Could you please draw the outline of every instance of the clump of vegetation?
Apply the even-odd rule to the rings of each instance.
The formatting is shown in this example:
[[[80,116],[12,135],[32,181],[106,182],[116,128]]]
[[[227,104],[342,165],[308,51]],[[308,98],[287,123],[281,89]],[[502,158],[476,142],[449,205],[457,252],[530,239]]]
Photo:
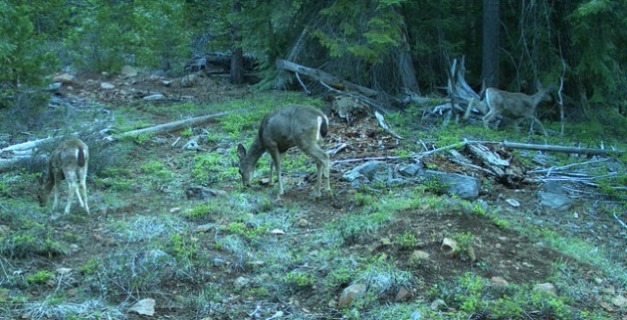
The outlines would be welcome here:
[[[55,274],[51,271],[45,270],[40,270],[33,274],[31,274],[26,276],[26,281],[30,284],[44,284],[53,279]]]
[[[284,280],[287,284],[298,288],[309,287],[313,286],[315,282],[315,276],[308,272],[297,270],[292,271],[284,275]]]
[[[332,224],[331,223],[331,228],[337,231],[341,236],[345,242],[350,243],[369,238],[371,235],[391,221],[393,213],[381,211],[375,211],[377,212],[366,214],[363,213],[350,215],[343,218]]]

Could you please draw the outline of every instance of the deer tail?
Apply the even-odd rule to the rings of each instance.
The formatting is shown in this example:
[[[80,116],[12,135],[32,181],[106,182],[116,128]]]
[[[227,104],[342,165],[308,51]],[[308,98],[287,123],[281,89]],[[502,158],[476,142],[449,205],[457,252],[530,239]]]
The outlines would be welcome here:
[[[328,117],[327,119],[326,115],[323,115],[318,118],[319,124],[319,132],[321,137],[326,137],[328,130]]]
[[[79,166],[82,167],[85,165],[85,156],[84,151],[82,147],[79,147],[78,150],[78,157],[77,161]]]

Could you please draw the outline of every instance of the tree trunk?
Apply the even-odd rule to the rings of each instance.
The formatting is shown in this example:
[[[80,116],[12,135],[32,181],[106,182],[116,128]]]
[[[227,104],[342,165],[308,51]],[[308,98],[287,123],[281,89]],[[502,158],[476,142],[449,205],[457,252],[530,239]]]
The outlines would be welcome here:
[[[572,37],[572,28],[570,22],[566,19],[573,11],[573,5],[571,0],[556,1],[556,6],[557,23],[559,27],[559,38],[560,46],[563,50],[562,54],[564,59],[571,70],[575,69],[576,66],[580,64],[582,59],[580,50],[574,45]],[[579,103],[572,104],[575,107],[574,114],[567,115],[580,119],[589,117],[590,107],[585,86],[581,77],[575,71],[569,71],[565,80],[564,88],[566,95],[575,99],[579,99]]]
[[[499,69],[499,36],[500,32],[499,11],[499,0],[483,0],[483,34],[482,69],[482,77],[486,87],[498,87],[499,81],[498,77]]]
[[[243,83],[244,79],[243,64],[243,50],[241,45],[242,39],[238,24],[234,23],[231,27],[231,34],[233,45],[233,51],[231,59],[230,80],[232,84],[239,84]],[[240,14],[242,10],[242,5],[240,1],[236,1],[233,6],[233,10],[236,15]]]
[[[415,93],[420,94],[418,84],[416,78],[416,72],[413,63],[412,57],[410,51],[410,46],[407,40],[407,29],[405,25],[403,25],[403,39],[401,48],[398,54],[398,59],[397,64],[398,72],[400,76],[403,87],[408,90]]]

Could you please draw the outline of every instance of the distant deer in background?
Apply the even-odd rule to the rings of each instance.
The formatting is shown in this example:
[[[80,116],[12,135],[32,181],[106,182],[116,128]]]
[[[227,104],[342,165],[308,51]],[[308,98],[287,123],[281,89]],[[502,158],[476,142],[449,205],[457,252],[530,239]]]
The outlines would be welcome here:
[[[87,201],[86,176],[88,170],[89,150],[87,145],[79,139],[70,139],[62,142],[52,153],[48,162],[48,172],[44,179],[39,178],[40,190],[38,197],[41,206],[45,207],[49,201],[50,193],[54,190],[54,197],[52,211],[56,209],[58,202],[58,195],[62,184],[62,180],[65,179],[68,185],[68,198],[64,213],[68,215],[73,199],[75,193],[78,198],[79,204],[88,214],[90,213]]]
[[[513,119],[516,130],[519,130],[518,126],[523,119],[528,119],[538,124],[546,137],[547,133],[542,124],[535,115],[536,108],[541,101],[551,101],[550,93],[553,87],[545,88],[538,82],[537,84],[538,90],[534,95],[528,95],[517,92],[509,92],[493,88],[488,88],[485,93],[484,103],[487,104],[489,111],[483,118],[483,124],[486,129],[489,128],[489,122],[499,115]]]
[[[252,179],[257,162],[265,152],[269,152],[272,159],[270,170],[270,181],[272,185],[273,168],[277,171],[279,190],[278,199],[284,194],[281,163],[283,154],[292,147],[296,146],[315,161],[317,168],[317,185],[314,197],[321,197],[322,176],[326,176],[326,184],[325,189],[330,193],[329,170],[329,155],[318,146],[318,141],[327,135],[328,127],[328,119],[324,113],[312,107],[297,105],[290,105],[265,115],[259,128],[257,136],[247,151],[242,144],[238,145],[237,154],[240,160],[239,171],[244,185],[249,186]]]

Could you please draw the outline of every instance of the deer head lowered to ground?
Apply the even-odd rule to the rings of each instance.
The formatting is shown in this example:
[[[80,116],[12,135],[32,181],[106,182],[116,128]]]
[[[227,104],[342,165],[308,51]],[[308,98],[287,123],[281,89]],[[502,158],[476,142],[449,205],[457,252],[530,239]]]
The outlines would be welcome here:
[[[62,184],[62,180],[65,179],[68,185],[68,198],[64,213],[68,215],[73,199],[75,193],[78,198],[79,204],[88,214],[90,213],[87,201],[86,176],[88,168],[89,152],[88,146],[84,142],[79,139],[70,139],[62,142],[52,153],[48,162],[48,173],[44,179],[39,178],[40,190],[38,197],[40,204],[43,208],[47,205],[51,192],[54,191],[53,212],[56,208],[58,203],[58,195]]]
[[[488,88],[485,93],[484,101],[487,105],[489,110],[487,114],[483,117],[483,124],[485,128],[489,128],[489,122],[499,115],[513,119],[517,131],[519,123],[524,119],[528,119],[538,124],[546,137],[547,133],[542,124],[535,115],[536,108],[541,101],[551,101],[550,93],[553,87],[545,88],[538,83],[538,91],[532,95],[528,95],[518,92],[509,92],[493,88]]]
[[[314,195],[320,198],[321,192],[322,176],[326,177],[326,191],[330,192],[329,171],[329,156],[323,149],[319,147],[318,142],[326,135],[328,128],[328,118],[319,110],[308,106],[290,105],[276,111],[269,113],[263,118],[256,137],[247,152],[243,144],[238,145],[237,154],[240,160],[239,171],[244,185],[249,187],[257,163],[261,156],[266,152],[270,153],[272,160],[270,171],[270,178],[271,184],[273,168],[277,171],[279,190],[278,199],[284,194],[281,164],[283,154],[292,147],[297,147],[315,161],[317,168],[317,186]]]

